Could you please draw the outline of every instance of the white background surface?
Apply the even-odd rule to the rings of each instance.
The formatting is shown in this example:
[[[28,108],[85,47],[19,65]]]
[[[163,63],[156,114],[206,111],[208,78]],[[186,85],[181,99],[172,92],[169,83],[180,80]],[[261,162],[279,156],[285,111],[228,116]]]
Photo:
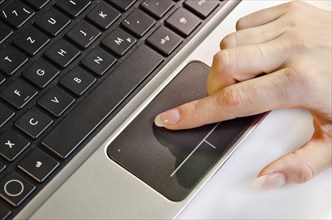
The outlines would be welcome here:
[[[279,188],[266,190],[257,190],[252,188],[251,183],[258,173],[264,166],[283,155],[291,152],[309,140],[313,132],[312,119],[309,112],[297,109],[277,110],[270,113],[267,117],[249,136],[225,164],[212,178],[178,217],[180,219],[278,219],[331,219],[331,168],[304,184],[286,185]],[[201,60],[211,65],[213,54],[208,46],[208,42],[215,42],[214,52],[219,50],[219,41],[227,34],[235,31],[235,23],[241,17],[257,10],[281,3],[280,1],[247,0],[239,5],[219,26],[200,47],[207,47],[206,53],[193,53],[189,58]],[[331,0],[324,1],[307,1],[313,4],[331,11]]]

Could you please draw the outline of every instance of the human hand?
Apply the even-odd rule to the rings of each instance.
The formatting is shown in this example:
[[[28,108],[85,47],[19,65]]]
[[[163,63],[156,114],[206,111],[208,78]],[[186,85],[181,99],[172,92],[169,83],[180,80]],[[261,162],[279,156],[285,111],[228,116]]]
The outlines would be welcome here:
[[[325,169],[331,166],[332,132],[332,105],[331,96],[332,92],[331,53],[331,13],[314,7],[306,3],[295,1],[259,11],[240,19],[236,24],[237,31],[225,37],[220,44],[221,49],[214,57],[212,66],[208,76],[207,85],[208,97],[188,103],[162,113],[155,118],[155,125],[173,130],[197,127],[202,125],[260,113],[275,109],[288,108],[301,108],[308,109],[313,116],[314,132],[311,140],[297,150],[274,161],[261,170],[253,184],[256,188],[267,188],[279,186],[288,183],[304,183]]]

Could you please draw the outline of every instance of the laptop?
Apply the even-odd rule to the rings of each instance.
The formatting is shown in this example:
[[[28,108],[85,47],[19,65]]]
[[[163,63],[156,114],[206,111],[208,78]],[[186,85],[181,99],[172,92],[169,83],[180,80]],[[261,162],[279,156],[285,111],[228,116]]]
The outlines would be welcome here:
[[[201,45],[206,44],[206,38],[237,6],[242,1],[228,0],[5,0],[0,0],[0,219],[175,219],[210,178],[227,160],[266,114],[232,120],[189,130],[172,132],[155,126],[152,121],[158,113],[185,102],[206,96],[205,83],[210,64],[191,58],[190,54]],[[196,53],[211,54],[201,47]]]

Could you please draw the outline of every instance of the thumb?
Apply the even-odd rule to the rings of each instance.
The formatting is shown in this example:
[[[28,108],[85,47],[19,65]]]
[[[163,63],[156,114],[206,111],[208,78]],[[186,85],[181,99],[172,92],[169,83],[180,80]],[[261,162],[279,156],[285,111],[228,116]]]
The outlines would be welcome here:
[[[330,136],[327,135],[323,138],[317,139],[313,139],[297,150],[276,160],[268,165],[259,173],[257,178],[253,182],[252,184],[254,188],[258,188],[260,189],[277,187],[287,183],[302,183],[306,182],[324,170],[331,166],[332,140]]]

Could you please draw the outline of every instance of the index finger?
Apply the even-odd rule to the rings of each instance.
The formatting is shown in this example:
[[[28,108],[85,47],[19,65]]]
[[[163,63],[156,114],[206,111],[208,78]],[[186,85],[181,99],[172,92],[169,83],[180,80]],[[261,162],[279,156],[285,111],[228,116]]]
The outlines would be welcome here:
[[[297,81],[289,78],[294,75],[291,69],[284,69],[272,74],[235,84],[227,87],[212,95],[199,100],[187,103],[165,112],[158,115],[155,120],[155,124],[160,127],[164,127],[172,130],[192,128],[221,121],[257,114],[280,108],[286,108],[299,106],[301,99],[297,98],[298,94],[295,89],[300,85],[296,85]]]

